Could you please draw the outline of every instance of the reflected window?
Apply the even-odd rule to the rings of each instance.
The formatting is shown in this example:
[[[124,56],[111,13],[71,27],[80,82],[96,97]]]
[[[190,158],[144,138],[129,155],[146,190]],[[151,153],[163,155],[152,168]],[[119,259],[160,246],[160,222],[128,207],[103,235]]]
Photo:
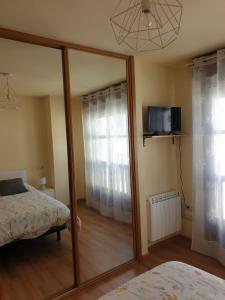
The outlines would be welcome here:
[[[83,118],[84,132],[85,154],[86,168],[87,194],[87,203],[100,211],[104,215],[123,222],[131,222],[130,180],[129,161],[128,127],[127,108],[127,96],[126,83],[122,83],[111,87],[105,90],[83,97]]]

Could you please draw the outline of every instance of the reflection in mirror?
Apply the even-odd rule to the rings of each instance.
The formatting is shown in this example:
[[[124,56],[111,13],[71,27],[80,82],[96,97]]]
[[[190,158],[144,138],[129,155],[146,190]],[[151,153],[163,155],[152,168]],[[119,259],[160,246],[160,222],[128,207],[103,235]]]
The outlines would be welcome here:
[[[72,246],[70,230],[70,200],[68,180],[68,167],[63,89],[61,54],[59,50],[3,39],[0,39],[0,72],[11,75],[0,74],[0,137],[1,141],[0,152],[0,281],[1,299],[13,300],[44,299],[69,288],[74,285],[73,271]]]
[[[82,282],[101,274],[130,260],[134,257],[133,248],[132,223],[132,211],[130,177],[127,98],[126,71],[126,62],[123,60],[70,50],[69,57],[71,74],[72,106],[76,177],[76,195],[78,211],[78,215],[81,220],[81,229],[79,233],[80,273],[80,277]]]

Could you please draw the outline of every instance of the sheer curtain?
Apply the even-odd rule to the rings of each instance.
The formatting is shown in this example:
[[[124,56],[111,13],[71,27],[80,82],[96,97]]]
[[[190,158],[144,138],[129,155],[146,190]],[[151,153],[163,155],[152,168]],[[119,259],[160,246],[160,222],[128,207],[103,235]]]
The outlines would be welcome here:
[[[127,90],[125,82],[115,86],[113,86],[103,91],[94,93],[83,97],[83,123],[84,133],[85,155],[86,191],[86,204],[97,210],[103,215],[122,222],[131,223],[132,216],[131,211],[130,171],[129,162],[128,118],[127,99]]]
[[[193,236],[192,249],[216,258],[225,264],[225,50],[219,50],[214,58],[198,59],[194,61],[193,80],[193,176],[194,174],[193,182],[194,188],[193,193],[194,207]]]

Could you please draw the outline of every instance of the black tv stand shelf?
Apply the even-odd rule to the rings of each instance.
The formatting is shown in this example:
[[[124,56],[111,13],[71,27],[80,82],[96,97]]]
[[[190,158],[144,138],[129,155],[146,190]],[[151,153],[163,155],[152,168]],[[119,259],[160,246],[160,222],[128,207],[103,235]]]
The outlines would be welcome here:
[[[149,133],[144,133],[143,136],[143,146],[145,146],[146,139],[159,138],[171,138],[172,140],[173,145],[175,142],[175,138],[185,136],[185,134],[183,133],[174,134],[176,133],[169,134],[155,135],[153,135]]]

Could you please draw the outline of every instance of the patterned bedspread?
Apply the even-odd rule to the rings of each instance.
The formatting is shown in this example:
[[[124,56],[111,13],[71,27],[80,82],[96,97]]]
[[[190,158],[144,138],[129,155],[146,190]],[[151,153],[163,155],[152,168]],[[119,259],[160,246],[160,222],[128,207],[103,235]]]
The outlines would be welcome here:
[[[70,221],[70,210],[65,205],[30,186],[26,185],[28,192],[20,194],[8,196],[0,197],[0,246],[2,246],[13,241],[20,239],[28,239],[37,237],[45,233],[52,227],[62,225]]]
[[[217,277],[206,272],[186,264],[178,262],[168,262],[157,267],[131,280],[125,284],[99,299],[104,300],[132,300],[136,299],[149,300],[221,300],[225,299],[225,281]]]

